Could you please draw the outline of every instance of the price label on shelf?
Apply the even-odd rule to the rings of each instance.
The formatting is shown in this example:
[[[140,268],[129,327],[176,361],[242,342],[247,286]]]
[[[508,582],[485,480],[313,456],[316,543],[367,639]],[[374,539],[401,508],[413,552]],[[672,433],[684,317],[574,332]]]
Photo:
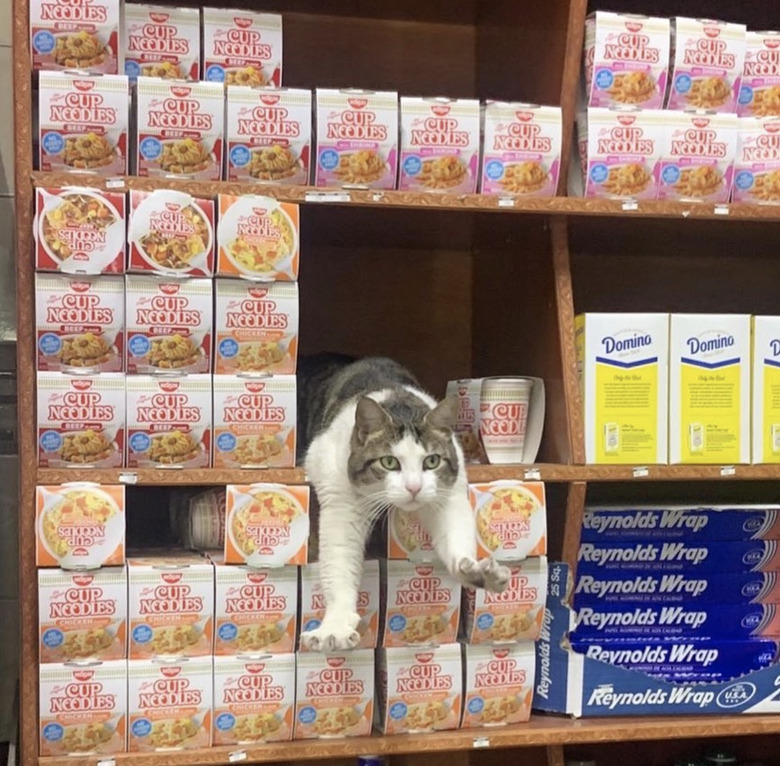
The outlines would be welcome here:
[[[343,192],[331,191],[327,192],[307,191],[305,195],[305,202],[322,203],[349,203],[351,200],[351,195],[347,192]]]
[[[234,763],[243,761],[247,760],[247,755],[246,751],[236,751],[229,753],[228,758],[229,763]]]
[[[473,743],[473,748],[477,749],[490,747],[490,741],[489,737],[482,736],[474,738]]]
[[[732,465],[728,465],[726,466],[721,466],[720,470],[720,474],[722,477],[735,476],[736,474],[736,467]]]
[[[649,469],[645,466],[639,466],[634,468],[632,473],[634,478],[643,478],[649,476]]]
[[[533,468],[524,470],[524,481],[541,481],[541,471],[537,468]]]

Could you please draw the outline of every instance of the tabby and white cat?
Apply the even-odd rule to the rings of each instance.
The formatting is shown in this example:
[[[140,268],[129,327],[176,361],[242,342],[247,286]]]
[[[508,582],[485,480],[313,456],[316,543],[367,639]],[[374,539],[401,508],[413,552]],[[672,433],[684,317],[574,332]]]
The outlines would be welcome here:
[[[436,553],[451,575],[469,588],[482,587],[499,593],[506,587],[511,572],[491,559],[477,561],[473,516],[467,495],[467,481],[462,451],[452,431],[457,413],[457,400],[449,399],[437,404],[404,367],[386,358],[369,358],[350,363],[343,357],[328,357],[302,364],[299,377],[306,415],[300,429],[308,446],[303,463],[320,505],[319,536],[319,561],[326,611],[321,627],[302,633],[302,643],[311,650],[336,651],[352,648],[359,642],[357,600],[367,540],[372,528],[390,506],[415,514],[429,533]]]

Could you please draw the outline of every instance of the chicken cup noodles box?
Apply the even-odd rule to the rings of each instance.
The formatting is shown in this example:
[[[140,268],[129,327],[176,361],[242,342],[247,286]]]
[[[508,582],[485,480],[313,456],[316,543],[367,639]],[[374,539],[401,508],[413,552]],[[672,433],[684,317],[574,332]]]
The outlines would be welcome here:
[[[738,120],[738,135],[737,152],[734,167],[734,181],[732,193],[732,202],[743,202],[757,204],[780,204],[780,118],[769,117],[765,118],[743,117]]]
[[[125,175],[127,171],[128,141],[128,79],[122,75],[91,75],[75,72],[41,72],[39,79],[39,169],[46,172],[93,173],[105,176]]]
[[[404,511],[392,506],[388,513],[388,530],[387,535],[388,543],[387,558],[393,560],[408,560],[418,563],[428,563],[438,560],[435,553],[432,540],[429,533],[417,513]]]
[[[188,657],[171,661],[149,660],[130,660],[127,664],[128,702],[128,752],[186,750],[211,747],[213,688],[213,661],[211,657]]]
[[[227,180],[248,183],[287,185],[304,185],[309,183],[312,131],[312,96],[310,90],[281,88],[260,90],[248,87],[227,86],[226,148]]]
[[[127,683],[127,663],[122,660],[108,661],[89,661],[81,663],[60,663],[42,664],[39,669],[40,724],[40,756],[92,755],[100,756],[126,752]]]
[[[39,656],[42,663],[93,659],[106,660],[124,659],[127,655],[127,576],[124,567],[112,567],[86,572],[69,572],[58,569],[41,569],[38,573],[39,631]]]
[[[171,374],[208,373],[210,369],[213,305],[212,300],[212,283],[210,279],[165,280],[154,276],[126,275],[127,371],[131,373]]]
[[[295,700],[295,654],[287,654],[214,658],[214,687],[213,746],[291,741],[292,737]]]
[[[246,468],[291,467],[295,464],[296,435],[296,381],[293,375],[282,375],[258,379],[237,376],[215,375],[213,379],[214,403],[214,443],[213,468]]]
[[[98,372],[115,372],[124,370],[124,326],[125,322],[124,301],[124,283],[122,277],[73,277],[56,274],[35,274],[36,300],[37,364],[38,370],[81,373]]]
[[[458,193],[472,193],[476,191],[479,166],[481,125],[480,108],[478,100],[458,99],[401,97],[401,150],[398,188],[405,191],[432,191]]]
[[[482,378],[462,379],[447,382],[446,397],[458,397],[458,412],[454,431],[459,440],[467,463],[482,463],[487,461],[480,437],[480,400],[482,385]]]
[[[748,32],[746,36],[746,53],[737,106],[738,116],[751,116],[755,117],[780,116],[780,32],[774,31]]]
[[[136,104],[137,120],[135,170],[137,176],[166,177],[185,177],[200,180],[220,180],[222,171],[224,130],[224,86],[217,82],[193,82],[163,81],[155,78],[139,77],[136,88]]]
[[[147,468],[176,467],[196,468],[209,466],[211,457],[211,435],[212,405],[211,378],[207,375],[196,375],[177,377],[137,375],[127,377],[127,467],[143,467]]]
[[[84,376],[74,376],[53,372],[39,372],[37,376],[38,448],[38,463],[40,467],[116,467],[122,465],[125,445],[125,376],[117,373],[106,373]]]
[[[744,25],[711,20],[677,17],[672,19],[672,47],[670,79],[671,83],[667,97],[666,108],[671,110],[702,109],[735,114],[746,55],[746,29]]]
[[[378,652],[378,728],[384,734],[418,733],[456,729],[460,725],[463,687],[461,644],[454,643],[435,647],[406,647],[386,648]]]

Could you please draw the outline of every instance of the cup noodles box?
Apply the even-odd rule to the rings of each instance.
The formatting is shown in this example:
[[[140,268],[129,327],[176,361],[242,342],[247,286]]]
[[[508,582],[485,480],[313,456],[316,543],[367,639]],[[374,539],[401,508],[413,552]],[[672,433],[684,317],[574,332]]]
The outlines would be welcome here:
[[[212,283],[210,279],[165,280],[154,276],[126,275],[127,361],[127,373],[206,373],[210,371],[212,319]]]
[[[227,504],[225,562],[229,564],[247,564],[254,567],[274,568],[289,565],[303,565],[307,563],[309,527],[309,487],[259,483],[250,485],[227,485]]]
[[[402,97],[400,101],[401,119],[401,150],[398,189],[412,191],[433,191],[459,193],[472,193],[476,191],[479,168],[480,140],[480,108],[478,100],[437,98]]]
[[[124,370],[124,327],[125,323],[124,284],[122,277],[74,277],[57,274],[35,274],[36,302],[37,366],[40,371],[115,372]]]
[[[734,166],[734,181],[732,193],[732,202],[742,202],[758,204],[780,204],[780,118],[769,117],[765,118],[743,117],[738,120],[738,132],[737,151]]]
[[[226,143],[226,180],[247,183],[286,185],[304,185],[309,183],[312,131],[312,91],[302,89],[266,88],[260,90],[248,87],[227,86]]]
[[[37,376],[38,448],[38,463],[40,467],[116,467],[122,465],[125,445],[125,376],[118,373],[72,376],[54,372],[39,372]]]
[[[702,109],[735,114],[746,53],[746,26],[739,24],[711,20],[676,17],[672,19],[672,43],[670,85],[667,97],[666,108],[671,110]]]
[[[124,567],[104,567],[90,572],[70,572],[59,569],[43,569],[38,571],[39,633],[39,657],[41,663],[73,661],[92,659],[106,660],[123,659],[127,657],[127,576]]]
[[[561,111],[559,107],[549,107],[518,103],[489,102],[485,106],[483,118],[484,132],[483,153],[480,178],[480,192],[488,194],[547,197],[554,195],[557,187],[560,163],[562,132]]]
[[[293,375],[281,375],[263,379],[256,379],[226,375],[216,375],[213,379],[214,405],[214,443],[213,468],[239,468],[292,467],[295,462],[296,436],[296,381]]]
[[[123,36],[125,60],[125,73],[133,82],[140,76],[145,76],[169,79],[197,81],[200,76],[200,13],[198,8],[174,8],[165,6],[125,3],[124,8],[124,21]]]
[[[670,47],[670,24],[669,19],[598,11],[586,17],[584,58],[586,98],[588,106],[605,107],[620,105],[635,105],[644,108],[662,108],[665,97],[667,82]]]
[[[128,271],[149,271],[175,276],[211,276],[214,270],[215,228],[215,205],[212,199],[195,198],[187,193],[166,189],[149,192],[130,190],[130,221],[128,230],[129,258]]]
[[[460,723],[463,687],[461,645],[453,643],[435,647],[408,647],[386,648],[378,652],[377,694],[378,700],[378,729],[384,734],[395,734],[457,729]]]
[[[187,657],[168,662],[153,660],[130,660],[127,664],[128,708],[128,752],[139,752],[199,749],[211,746],[213,687],[213,662],[211,657]]]
[[[292,739],[293,727],[295,680],[295,654],[289,653],[277,655],[264,655],[255,658],[247,656],[214,658],[214,691],[213,746],[288,741]]]
[[[368,560],[364,562],[362,578],[358,593],[357,608],[360,619],[357,629],[362,636],[356,648],[375,648],[378,642],[380,606],[380,562],[376,560]],[[319,576],[319,564],[315,562],[301,568],[301,631],[312,631],[320,627],[325,613],[325,599]],[[305,647],[299,643],[298,651],[306,651]]]
[[[367,91],[355,89],[316,89],[317,139],[314,186],[326,186],[355,185],[378,189],[395,189],[398,157],[398,94],[394,92]]]
[[[137,129],[135,136],[135,174],[139,176],[164,177],[185,177],[200,180],[220,180],[223,160],[224,104],[224,86],[217,82],[200,82],[186,83],[139,76],[136,88]]]
[[[241,85],[253,87],[272,85],[278,87],[282,85],[282,16],[277,14],[258,13],[242,10],[215,8],[203,8],[203,79],[228,85]]]
[[[253,373],[290,374],[295,372],[298,348],[299,294],[297,283],[253,283],[242,280],[220,280],[216,281],[215,342],[215,374]]]
[[[769,116],[780,116],[780,32],[772,31],[752,32],[748,31],[746,35],[746,53],[737,106],[737,115],[742,116],[764,117]]]
[[[311,652],[297,653],[296,658],[297,671],[294,740],[321,738],[367,736],[371,733],[374,707],[374,651],[370,649],[357,649],[341,654],[326,654]]]
[[[78,187],[36,188],[36,210],[34,228],[36,254],[35,268],[39,271],[57,271],[74,274],[124,273],[125,267],[125,194]]]
[[[430,535],[416,512],[403,511],[395,507],[391,507],[388,512],[387,521],[388,528],[387,537],[388,541],[387,558],[391,560],[408,560],[418,563],[426,563],[438,560],[435,553]]]
[[[177,554],[132,557],[128,559],[128,583],[129,659],[148,659],[160,657],[197,657],[213,654],[214,575],[212,562],[193,554]]]
[[[128,143],[128,79],[123,75],[91,75],[69,72],[41,72],[39,79],[39,170],[49,172],[88,172],[106,176],[124,175],[127,171]]]
[[[535,676],[535,647],[533,643],[528,642],[512,646],[464,646],[464,701],[461,728],[474,728],[507,725],[527,722],[530,716]]]
[[[737,148],[738,119],[732,114],[720,114],[697,112],[669,112],[667,116],[666,135],[662,155],[658,198],[663,200],[670,199],[682,199],[720,203],[728,202],[731,192]]]
[[[64,4],[56,0],[37,0],[30,4],[30,24],[32,63],[32,70],[51,70],[76,69],[94,73],[119,74],[122,70],[122,52],[120,44],[121,0],[77,0]]]
[[[298,277],[300,237],[299,208],[296,204],[279,202],[271,197],[258,195],[246,195],[238,196],[219,194],[218,253],[217,273],[222,276],[237,276],[256,281],[296,281]]]
[[[282,567],[274,569],[259,570],[244,566],[231,566],[216,564],[215,569],[216,601],[215,606],[215,655],[239,655],[280,654],[294,651],[297,625],[298,587],[298,567]]]
[[[460,379],[447,382],[446,397],[458,397],[458,413],[454,431],[459,440],[467,463],[478,463],[487,462],[480,438],[480,402],[482,383],[482,378]]]
[[[40,709],[40,756],[93,755],[106,755],[125,752],[127,701],[127,663],[121,660],[103,662],[42,664],[39,669]]]
[[[148,375],[128,376],[126,383],[127,395],[127,467],[155,468],[160,467],[184,467],[188,468],[209,467],[211,457],[211,436],[212,404],[210,375],[197,375],[166,377]]]

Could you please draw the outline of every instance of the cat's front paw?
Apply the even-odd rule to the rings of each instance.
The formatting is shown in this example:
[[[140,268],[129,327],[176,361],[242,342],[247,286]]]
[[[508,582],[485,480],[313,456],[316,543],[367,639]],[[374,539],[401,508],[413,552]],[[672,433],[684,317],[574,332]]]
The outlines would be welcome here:
[[[507,587],[511,574],[509,568],[498,563],[492,557],[478,561],[468,558],[462,558],[458,567],[462,582],[465,586],[473,588],[483,588],[491,592],[500,593]]]
[[[344,620],[337,620],[324,621],[321,626],[313,630],[301,632],[301,643],[303,647],[311,651],[328,652],[337,652],[354,649],[361,640],[361,636],[357,629],[359,621],[359,615],[355,614]]]

